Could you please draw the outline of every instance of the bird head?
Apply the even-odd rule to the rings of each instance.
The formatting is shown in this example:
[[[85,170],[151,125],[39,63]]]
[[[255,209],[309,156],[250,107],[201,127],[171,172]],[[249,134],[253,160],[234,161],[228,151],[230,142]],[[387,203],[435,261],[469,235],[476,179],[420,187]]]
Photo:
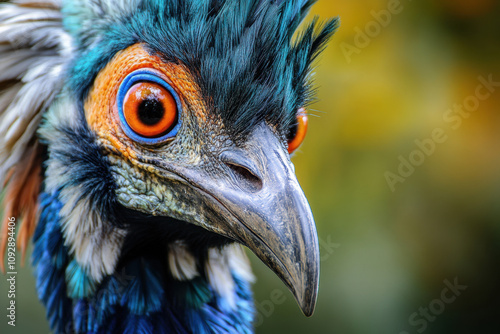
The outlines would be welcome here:
[[[113,272],[123,257],[151,250],[160,245],[181,241],[197,252],[237,242],[246,246],[279,276],[294,295],[304,314],[311,315],[314,309],[319,281],[319,248],[314,220],[307,200],[297,180],[290,156],[303,141],[307,127],[307,107],[313,99],[310,77],[312,63],[336,28],[337,21],[333,20],[319,26],[315,20],[298,35],[296,31],[314,1],[305,0],[283,1],[264,0],[242,1],[130,1],[115,2],[108,1],[84,2],[68,1],[63,7],[63,27],[66,32],[59,40],[59,47],[68,54],[61,76],[64,83],[58,96],[48,107],[38,133],[42,143],[47,149],[44,184],[47,191],[58,191],[64,205],[60,212],[65,242],[79,265],[97,282]]]

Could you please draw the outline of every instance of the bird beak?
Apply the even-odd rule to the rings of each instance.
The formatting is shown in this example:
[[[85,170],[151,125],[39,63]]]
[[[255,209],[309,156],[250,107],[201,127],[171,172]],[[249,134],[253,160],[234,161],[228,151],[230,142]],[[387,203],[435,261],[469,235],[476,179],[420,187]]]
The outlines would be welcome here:
[[[203,224],[204,228],[232,239],[246,245],[270,268],[279,276],[292,292],[305,315],[312,316],[316,302],[319,280],[319,251],[318,240],[313,216],[306,198],[296,178],[293,165],[285,149],[271,129],[262,123],[250,136],[244,149],[235,148],[222,152],[220,159],[228,174],[224,176],[193,170],[182,173],[192,186],[205,195],[210,205],[210,223]]]

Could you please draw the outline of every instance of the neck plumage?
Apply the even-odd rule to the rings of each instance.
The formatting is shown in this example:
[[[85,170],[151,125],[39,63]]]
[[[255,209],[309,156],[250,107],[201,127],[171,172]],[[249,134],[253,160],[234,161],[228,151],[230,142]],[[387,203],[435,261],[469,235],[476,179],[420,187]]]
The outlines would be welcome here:
[[[67,244],[61,221],[61,212],[64,206],[58,192],[42,193],[40,200],[40,217],[34,237],[33,259],[39,297],[45,306],[51,328],[57,333],[251,333],[254,309],[250,287],[252,276],[246,256],[240,246],[233,244],[221,247],[206,249],[205,255],[195,257],[185,243],[179,241],[171,242],[163,248],[166,252],[128,252],[127,256],[120,257],[113,272],[96,281],[77,261]],[[95,236],[84,236],[89,239]]]

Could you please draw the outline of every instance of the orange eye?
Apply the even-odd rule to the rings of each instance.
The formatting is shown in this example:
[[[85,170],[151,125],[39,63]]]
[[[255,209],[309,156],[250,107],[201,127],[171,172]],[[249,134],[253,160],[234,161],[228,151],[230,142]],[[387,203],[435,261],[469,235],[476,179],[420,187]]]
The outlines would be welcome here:
[[[308,122],[308,117],[306,112],[304,108],[301,108],[297,113],[296,118],[296,122],[292,124],[287,137],[288,139],[288,150],[289,154],[293,153],[302,143],[305,137],[307,132]]]
[[[138,82],[129,88],[123,99],[122,108],[124,117],[127,124],[133,132],[142,137],[149,138],[155,138],[160,137],[168,133],[177,123],[178,113],[176,100],[168,90],[159,84],[151,82]]]

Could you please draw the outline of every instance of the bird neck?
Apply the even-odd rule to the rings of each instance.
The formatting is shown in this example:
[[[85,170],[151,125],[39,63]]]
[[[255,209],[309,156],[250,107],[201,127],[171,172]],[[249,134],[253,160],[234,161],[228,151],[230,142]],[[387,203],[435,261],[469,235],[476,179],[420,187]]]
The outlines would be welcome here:
[[[77,262],[74,252],[67,245],[60,220],[60,213],[64,206],[60,198],[60,192],[41,193],[40,204],[40,217],[34,237],[33,261],[39,298],[46,307],[50,326],[57,333],[75,332],[80,333],[94,332],[105,333],[248,333],[253,332],[252,327],[254,308],[250,286],[252,278],[246,257],[240,246],[232,244],[219,248],[206,249],[205,256],[195,256],[183,242],[177,241],[165,245],[165,252],[138,252],[136,256],[130,253],[119,261],[111,274],[106,275],[100,280],[96,280]]]

